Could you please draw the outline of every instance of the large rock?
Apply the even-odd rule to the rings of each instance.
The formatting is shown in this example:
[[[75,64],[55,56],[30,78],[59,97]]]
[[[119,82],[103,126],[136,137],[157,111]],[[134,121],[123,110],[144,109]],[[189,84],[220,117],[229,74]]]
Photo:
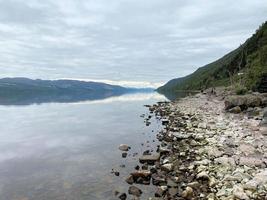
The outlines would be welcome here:
[[[148,185],[150,184],[151,174],[150,170],[140,170],[132,173],[131,174],[133,178],[133,180],[135,183]]]
[[[242,112],[241,108],[239,107],[241,106],[236,106],[230,109],[229,110],[230,113],[238,114]]]
[[[142,193],[141,189],[137,188],[139,187],[134,186],[130,186],[128,190],[128,193],[135,196],[140,197]]]
[[[262,167],[260,166],[264,167],[265,165],[263,161],[264,160],[259,159],[261,158],[251,157],[241,157],[239,160],[239,165],[245,165],[251,167]]]
[[[132,175],[128,176],[125,180],[128,184],[132,185],[134,183],[134,179]]]
[[[261,105],[262,104],[262,100],[259,96],[250,94],[241,96],[236,95],[232,96],[228,96],[225,101],[225,109],[228,110],[234,107],[238,106],[243,110],[249,107],[257,107]]]
[[[138,178],[141,177],[145,178],[151,176],[151,174],[150,170],[138,170],[140,171],[132,172],[131,174],[134,178]]]
[[[125,144],[121,144],[120,146],[119,144],[119,148],[118,146],[119,150],[123,151],[127,151],[131,148],[129,146]]]
[[[160,154],[156,153],[158,154],[148,155],[144,155],[139,158],[140,163],[144,163],[153,164],[160,159]]]
[[[192,188],[187,186],[186,188],[182,193],[182,197],[187,199],[191,199],[192,198],[194,193],[193,194],[193,189]]]

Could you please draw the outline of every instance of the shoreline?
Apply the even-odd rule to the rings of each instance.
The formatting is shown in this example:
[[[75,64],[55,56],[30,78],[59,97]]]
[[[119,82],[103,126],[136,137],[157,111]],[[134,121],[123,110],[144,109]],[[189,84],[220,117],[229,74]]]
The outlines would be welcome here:
[[[259,126],[263,113],[263,109],[259,111],[258,115],[254,117],[249,117],[243,113],[235,114],[226,112],[224,102],[222,96],[213,96],[205,94],[196,94],[196,95],[183,98],[173,102],[160,102],[152,106],[148,106],[151,114],[154,113],[156,118],[160,119],[164,128],[156,135],[160,143],[156,153],[146,152],[139,158],[139,162],[144,164],[129,175],[126,180],[130,187],[128,193],[140,199],[143,192],[138,188],[142,188],[140,184],[151,184],[155,185],[155,194],[149,199],[207,199],[211,200],[220,199],[265,199],[267,194],[267,136],[264,135],[266,130]],[[144,120],[149,122],[149,118]]]

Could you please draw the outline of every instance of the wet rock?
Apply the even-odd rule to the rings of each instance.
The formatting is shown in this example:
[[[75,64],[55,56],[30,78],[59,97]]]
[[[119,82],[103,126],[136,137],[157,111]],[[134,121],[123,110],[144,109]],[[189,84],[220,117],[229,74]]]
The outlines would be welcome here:
[[[114,192],[115,197],[116,196],[118,196],[120,192],[116,190]]]
[[[158,187],[155,193],[155,197],[162,197],[164,195],[165,191],[166,190],[164,190],[160,187]]]
[[[123,193],[121,194],[117,197],[121,200],[126,200],[127,198],[127,197],[126,193]]]
[[[142,193],[142,190],[135,186],[130,186],[128,190],[128,193],[135,196],[140,197]]]
[[[148,170],[141,170],[131,173],[134,182],[139,184],[143,184],[147,185],[150,184],[151,174],[152,173]]]
[[[131,174],[134,178],[143,177],[145,178],[151,176],[151,174],[150,170],[139,170],[135,172],[132,172]]]
[[[142,164],[142,168],[141,166],[142,170],[148,170],[148,166],[146,162],[143,166]]]
[[[153,164],[157,161],[159,160],[160,156],[160,154],[155,154],[151,155],[144,155],[139,158],[140,163],[144,163]]]
[[[134,183],[134,179],[132,175],[128,176],[125,180],[128,184],[132,185]]]
[[[166,125],[170,122],[169,121],[168,119],[162,119],[161,122],[162,120],[162,125]]]
[[[119,176],[120,174],[120,172],[116,171],[114,172],[115,176]]]
[[[151,155],[150,151],[148,150],[147,150],[143,152],[143,155]]]
[[[125,144],[121,144],[120,146],[119,144],[119,150],[123,151],[127,151],[131,148],[129,146]]]
[[[140,168],[140,166],[138,165],[134,167],[136,168],[134,169],[139,170]]]
[[[150,171],[153,175],[153,173],[157,173],[157,171],[156,166],[155,168],[154,166],[150,168]]]
[[[166,184],[166,177],[165,176],[154,173],[153,175],[152,173],[152,183],[153,185],[157,185]]]
[[[122,158],[126,158],[127,157],[127,153],[125,152],[122,153]]]

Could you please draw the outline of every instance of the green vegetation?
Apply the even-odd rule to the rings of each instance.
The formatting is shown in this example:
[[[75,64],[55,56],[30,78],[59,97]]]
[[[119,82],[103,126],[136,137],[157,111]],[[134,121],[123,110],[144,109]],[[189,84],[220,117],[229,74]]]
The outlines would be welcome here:
[[[237,93],[243,94],[248,90],[257,90],[257,89],[264,74],[267,75],[267,22],[265,22],[245,43],[235,50],[229,53],[223,57],[216,61],[200,68],[193,73],[185,77],[174,79],[170,81],[166,84],[158,89],[159,92],[173,91],[190,90],[197,90],[206,89],[210,87],[225,86],[230,86],[236,89]]]

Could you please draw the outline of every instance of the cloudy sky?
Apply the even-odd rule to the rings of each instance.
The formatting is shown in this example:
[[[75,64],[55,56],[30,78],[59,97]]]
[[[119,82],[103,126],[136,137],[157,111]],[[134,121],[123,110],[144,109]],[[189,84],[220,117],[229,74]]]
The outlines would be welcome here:
[[[267,18],[267,0],[172,0],[0,0],[0,77],[7,77],[21,76],[33,78],[53,79],[64,78],[120,81],[124,84],[128,82],[134,84],[139,81],[142,85],[148,82],[155,84],[165,82],[172,78],[186,75],[203,65],[215,60],[244,42]]]

